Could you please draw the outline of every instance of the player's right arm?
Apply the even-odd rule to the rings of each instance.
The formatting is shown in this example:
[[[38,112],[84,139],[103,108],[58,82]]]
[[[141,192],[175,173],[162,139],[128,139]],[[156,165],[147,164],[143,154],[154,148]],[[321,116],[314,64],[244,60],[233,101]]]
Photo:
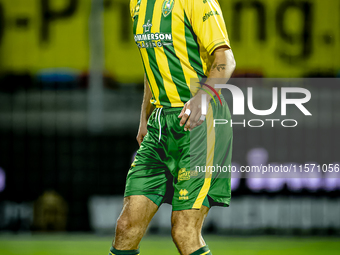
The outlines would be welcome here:
[[[147,133],[147,122],[154,108],[150,101],[152,97],[152,95],[147,79],[145,74],[144,79],[144,92],[143,101],[141,109],[140,121],[138,133],[136,138],[139,145],[140,146],[143,140]]]

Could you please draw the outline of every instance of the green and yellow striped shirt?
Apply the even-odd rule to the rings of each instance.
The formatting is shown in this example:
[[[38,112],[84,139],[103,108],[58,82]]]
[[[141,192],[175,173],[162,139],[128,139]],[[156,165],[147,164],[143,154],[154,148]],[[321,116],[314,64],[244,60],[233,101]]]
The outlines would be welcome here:
[[[201,79],[208,76],[211,66],[213,60],[211,56],[216,48],[223,45],[230,47],[229,41],[225,24],[220,7],[217,0],[131,0],[130,6],[133,23],[134,40],[139,48],[145,71],[150,87],[153,96],[151,102],[157,107],[181,107],[189,100],[191,95],[190,88],[190,79]]]

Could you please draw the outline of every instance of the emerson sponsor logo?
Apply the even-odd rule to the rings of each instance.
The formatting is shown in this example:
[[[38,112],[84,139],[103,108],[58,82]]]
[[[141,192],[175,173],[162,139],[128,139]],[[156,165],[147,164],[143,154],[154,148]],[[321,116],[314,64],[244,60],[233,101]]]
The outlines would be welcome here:
[[[212,11],[205,13],[205,15],[203,17],[203,22],[204,22],[210,18],[211,17],[217,15],[221,15],[217,12],[219,11]]]
[[[152,25],[149,20],[146,24],[143,25],[144,30],[144,34],[138,34],[134,36],[134,39],[136,43],[139,48],[151,48],[162,47],[168,45],[172,45],[173,40],[172,39],[172,34],[170,33],[150,33],[150,28],[151,30]]]
[[[172,34],[160,33],[151,33],[147,34],[138,34],[134,36],[135,41],[136,43],[139,48],[149,48],[162,47],[165,45],[172,45]]]

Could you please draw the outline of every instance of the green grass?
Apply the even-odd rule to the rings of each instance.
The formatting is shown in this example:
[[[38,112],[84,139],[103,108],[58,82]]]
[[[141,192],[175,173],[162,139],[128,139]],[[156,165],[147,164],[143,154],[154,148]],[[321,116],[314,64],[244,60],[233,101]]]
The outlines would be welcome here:
[[[340,254],[340,238],[328,238],[314,237],[310,238],[284,237],[230,237],[208,236],[206,240],[214,255],[223,255],[227,254],[234,255],[290,255],[311,255],[320,253],[330,255]],[[79,254],[86,255],[99,254],[107,255],[111,241],[111,237],[100,237],[93,235],[40,235],[27,236],[23,235],[0,235],[0,255],[75,255]],[[171,241],[171,237],[146,236],[141,243],[141,255],[164,255],[179,254]]]

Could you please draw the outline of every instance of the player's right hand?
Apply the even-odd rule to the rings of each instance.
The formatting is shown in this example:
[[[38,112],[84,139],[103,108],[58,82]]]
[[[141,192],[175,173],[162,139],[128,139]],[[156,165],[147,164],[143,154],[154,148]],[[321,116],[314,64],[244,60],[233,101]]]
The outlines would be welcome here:
[[[178,118],[181,118],[180,125],[181,126],[185,125],[184,126],[184,130],[187,131],[187,130],[192,131],[192,129],[200,125],[204,122],[205,118],[205,115],[202,115],[201,109],[202,101],[201,92],[199,92],[186,103],[183,108]]]
[[[139,129],[138,132],[136,139],[139,145],[140,147],[143,140],[147,133],[147,123],[140,123]]]

